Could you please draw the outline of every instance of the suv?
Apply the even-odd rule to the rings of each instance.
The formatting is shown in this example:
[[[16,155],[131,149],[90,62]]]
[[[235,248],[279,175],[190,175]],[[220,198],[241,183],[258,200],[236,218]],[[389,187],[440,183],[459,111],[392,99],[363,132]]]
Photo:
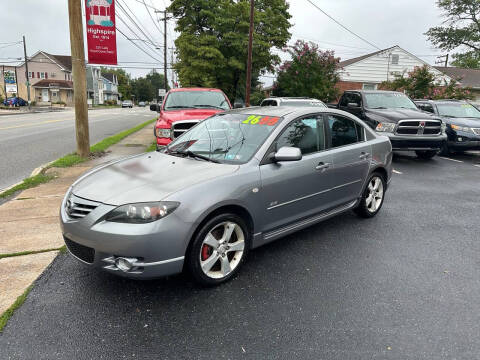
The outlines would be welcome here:
[[[444,125],[439,117],[421,111],[409,97],[400,92],[386,91],[349,90],[344,92],[336,108],[352,113],[357,116],[378,132],[389,137],[394,151],[414,151],[419,158],[428,159],[433,157],[443,148],[447,138]]]
[[[165,146],[188,130],[199,122],[215,114],[231,109],[231,105],[226,95],[220,89],[202,88],[176,88],[170,90],[166,95],[162,105],[154,104],[150,105],[150,110],[159,112],[160,114],[154,128],[154,133],[157,140],[157,148]]]
[[[451,152],[461,152],[467,150],[480,150],[480,111],[474,106],[466,101],[452,100],[415,100],[416,105],[422,110],[440,116],[446,125],[446,133],[448,138],[442,150],[442,154],[447,155]]]
[[[260,106],[282,106],[305,107],[313,107],[311,106],[327,107],[323,102],[317,99],[305,97],[271,97],[265,99],[261,102]]]

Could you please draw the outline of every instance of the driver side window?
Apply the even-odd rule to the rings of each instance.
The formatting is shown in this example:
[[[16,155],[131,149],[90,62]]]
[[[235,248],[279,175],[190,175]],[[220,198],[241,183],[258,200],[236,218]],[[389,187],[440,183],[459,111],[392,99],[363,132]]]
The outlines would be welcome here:
[[[285,146],[301,148],[300,149],[303,155],[305,155],[323,150],[325,149],[325,137],[323,119],[321,116],[310,116],[293,121],[283,132],[277,140],[277,150]]]

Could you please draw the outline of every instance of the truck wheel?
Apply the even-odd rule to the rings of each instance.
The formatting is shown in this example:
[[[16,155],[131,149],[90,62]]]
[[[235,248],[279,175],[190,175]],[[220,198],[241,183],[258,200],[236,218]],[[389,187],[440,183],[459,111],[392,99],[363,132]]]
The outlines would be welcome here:
[[[233,277],[238,272],[246,257],[250,246],[250,232],[246,224],[242,218],[235,214],[230,213],[226,213],[215,216],[205,223],[190,244],[186,259],[186,264],[189,271],[196,282],[204,286],[212,286],[217,285],[226,281]]]
[[[426,150],[424,151],[415,151],[416,154],[418,158],[423,159],[430,159],[437,155],[438,151],[436,150]]]
[[[364,191],[360,202],[354,211],[358,216],[365,218],[371,218],[375,216],[380,210],[383,204],[385,194],[386,184],[384,177],[378,172],[373,172],[375,173],[371,174],[367,182],[367,185]]]

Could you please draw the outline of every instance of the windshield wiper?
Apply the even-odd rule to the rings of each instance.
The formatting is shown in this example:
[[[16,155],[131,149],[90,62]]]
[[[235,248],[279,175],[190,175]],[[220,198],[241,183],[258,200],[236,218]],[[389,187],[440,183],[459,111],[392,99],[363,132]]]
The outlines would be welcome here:
[[[374,107],[370,109],[388,109],[385,107],[382,106],[378,107]]]
[[[194,108],[193,106],[168,106],[170,107],[166,107],[165,110],[172,109],[174,109],[187,108],[187,109]]]
[[[194,105],[194,107],[202,107],[213,108],[220,109],[224,110],[225,109],[219,106],[211,105],[197,104],[199,105]]]
[[[211,158],[197,153],[195,153],[189,150],[183,151],[185,150],[172,150],[167,147],[167,153],[173,155],[182,155],[185,157],[189,157],[196,158],[204,160],[215,163],[220,163],[220,161]]]

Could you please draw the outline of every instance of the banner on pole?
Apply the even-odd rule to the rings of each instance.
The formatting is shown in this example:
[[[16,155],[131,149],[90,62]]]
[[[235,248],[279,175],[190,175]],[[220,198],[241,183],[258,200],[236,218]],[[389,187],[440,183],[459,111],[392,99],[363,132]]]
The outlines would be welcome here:
[[[86,26],[87,40],[88,62],[94,64],[117,65],[116,29],[115,24],[115,7],[114,0],[85,0],[86,12]]]

